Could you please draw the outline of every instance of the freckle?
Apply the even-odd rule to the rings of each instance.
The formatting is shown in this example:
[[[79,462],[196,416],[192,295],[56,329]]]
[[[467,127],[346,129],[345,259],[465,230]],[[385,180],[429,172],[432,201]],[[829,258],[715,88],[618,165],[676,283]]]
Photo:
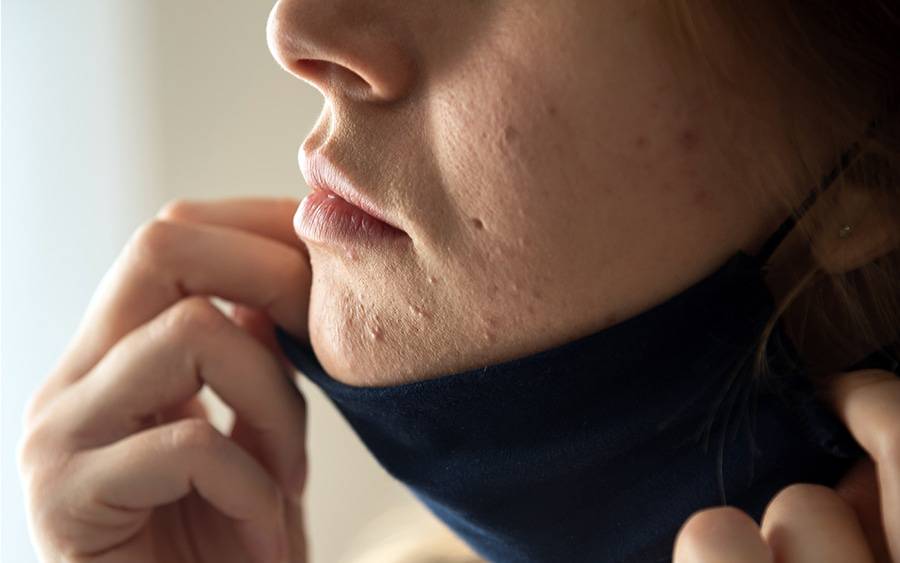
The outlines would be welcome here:
[[[638,148],[642,149],[647,147],[648,143],[648,139],[644,136],[639,136],[635,141],[635,146]]]
[[[482,220],[478,218],[473,218],[472,220],[472,224],[474,228],[480,230],[484,229],[484,224]]]
[[[679,139],[680,144],[685,151],[691,151],[697,147],[699,143],[699,138],[697,133],[693,130],[687,129],[682,132]]]
[[[508,143],[512,142],[518,139],[519,135],[519,131],[515,127],[511,125],[507,125],[504,129],[503,134],[504,141]]]

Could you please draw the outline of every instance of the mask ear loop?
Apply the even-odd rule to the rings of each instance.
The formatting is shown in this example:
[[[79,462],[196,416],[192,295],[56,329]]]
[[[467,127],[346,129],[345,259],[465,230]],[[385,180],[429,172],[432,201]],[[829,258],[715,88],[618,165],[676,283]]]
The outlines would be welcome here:
[[[853,163],[858,157],[863,149],[860,141],[856,141],[840,155],[837,165],[830,170],[820,181],[817,187],[811,191],[796,210],[785,220],[765,243],[755,257],[758,263],[762,264],[761,269],[766,272],[768,266],[768,260],[780,244],[794,227],[796,223],[809,209],[816,201],[820,193],[824,193]],[[897,105],[897,96],[889,95],[886,100],[887,110],[869,123],[863,135],[863,139],[872,137],[893,112]],[[838,234],[839,238],[847,238],[852,231],[852,225],[843,225]]]
[[[765,243],[756,256],[759,263],[763,264],[762,269],[767,270],[769,260],[776,249],[795,226],[797,221],[803,216],[816,201],[820,193],[824,193],[828,188],[832,186],[845,170],[850,167],[861,152],[861,142],[856,141],[840,155],[838,164],[820,180],[818,188],[811,191],[796,210],[785,220]],[[852,226],[845,225],[847,236]]]

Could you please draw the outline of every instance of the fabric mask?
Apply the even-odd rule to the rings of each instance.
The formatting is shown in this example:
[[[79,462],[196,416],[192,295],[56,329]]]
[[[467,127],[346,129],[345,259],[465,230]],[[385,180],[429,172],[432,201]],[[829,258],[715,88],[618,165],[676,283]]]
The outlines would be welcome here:
[[[757,338],[776,305],[764,279],[768,257],[794,224],[792,215],[755,256],[739,251],[704,279],[657,306],[599,332],[526,357],[412,383],[383,387],[356,387],[339,382],[326,373],[310,348],[277,327],[278,342],[291,362],[329,397],[382,466],[411,490],[426,506],[487,560],[504,562],[669,561],[678,529],[694,511],[724,503],[738,507],[759,521],[768,501],[783,487],[798,482],[834,485],[863,452],[816,395],[801,358],[778,323],[767,346],[771,374],[755,379],[749,372]],[[882,351],[849,368],[878,366],[897,371],[897,361]],[[836,171],[823,180],[823,189],[833,182]],[[815,191],[801,209],[812,203]]]

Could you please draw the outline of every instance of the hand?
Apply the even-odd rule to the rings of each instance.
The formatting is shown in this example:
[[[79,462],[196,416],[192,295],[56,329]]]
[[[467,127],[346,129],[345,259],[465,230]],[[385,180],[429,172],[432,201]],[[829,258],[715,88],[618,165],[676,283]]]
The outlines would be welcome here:
[[[236,199],[212,202],[170,204],[135,233],[100,284],[70,345],[28,406],[17,458],[25,485],[32,539],[44,561],[183,562],[306,561],[306,546],[300,501],[306,478],[305,401],[292,380],[294,372],[275,344],[273,321],[300,339],[306,339],[310,268],[305,249],[292,230],[292,215],[299,202],[287,199]],[[205,383],[235,411],[235,424],[227,437],[211,425],[197,394]],[[209,301],[210,294],[235,303],[231,319]]]
[[[828,386],[828,397],[833,407],[857,441],[872,457],[855,465],[834,490],[820,485],[798,484],[785,488],[768,504],[760,527],[747,515],[732,507],[711,508],[694,514],[683,526],[676,539],[674,563],[848,563],[900,563],[900,378],[885,370],[868,369],[837,375]]]

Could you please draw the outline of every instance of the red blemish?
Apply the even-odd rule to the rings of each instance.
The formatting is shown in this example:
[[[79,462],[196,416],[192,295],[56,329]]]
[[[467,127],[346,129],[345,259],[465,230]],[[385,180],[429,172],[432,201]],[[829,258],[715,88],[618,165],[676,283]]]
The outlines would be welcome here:
[[[704,189],[700,188],[694,192],[692,199],[692,203],[695,205],[702,206],[706,204],[710,201],[710,195],[708,191]]]
[[[693,130],[688,129],[683,131],[680,136],[679,142],[683,149],[687,151],[691,151],[697,147],[699,143],[699,138],[697,133]]]

